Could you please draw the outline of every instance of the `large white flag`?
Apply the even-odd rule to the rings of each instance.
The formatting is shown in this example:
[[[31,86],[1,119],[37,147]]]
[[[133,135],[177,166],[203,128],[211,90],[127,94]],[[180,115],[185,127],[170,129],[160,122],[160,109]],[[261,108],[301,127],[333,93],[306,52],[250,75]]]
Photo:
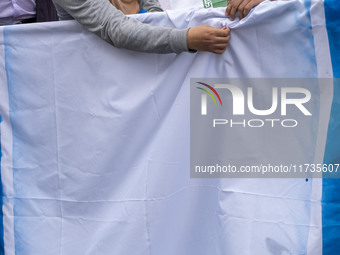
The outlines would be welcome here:
[[[339,249],[340,202],[338,197],[340,186],[338,179],[308,178],[196,178],[190,172],[190,102],[195,95],[189,92],[193,85],[207,90],[212,96],[206,96],[208,111],[220,103],[213,91],[198,81],[204,83],[222,94],[218,83],[206,84],[207,78],[260,79],[313,79],[312,85],[297,91],[285,85],[277,85],[278,95],[287,95],[285,103],[278,101],[277,110],[287,106],[286,118],[281,110],[279,118],[294,119],[303,124],[283,130],[284,126],[267,129],[245,132],[241,125],[221,139],[221,149],[235,165],[242,164],[249,167],[254,162],[260,167],[271,159],[284,159],[285,167],[330,175],[338,171],[340,135],[339,130],[339,85],[334,77],[339,77],[339,33],[337,28],[337,3],[330,1],[293,1],[262,2],[243,20],[231,21],[224,16],[225,8],[142,14],[134,17],[152,25],[185,28],[206,23],[216,27],[230,26],[231,30],[230,44],[223,56],[204,52],[160,55],[143,53],[114,48],[73,21],[0,27],[0,109],[2,209],[1,240],[1,254],[34,255],[82,255],[86,254],[125,255],[173,255],[336,254]],[[254,105],[252,111],[271,108],[264,98],[274,88],[253,87]],[[249,129],[266,121],[267,126],[278,123],[260,115],[247,124]],[[287,162],[291,159],[309,161],[300,165]],[[212,128],[201,134],[204,142]],[[282,125],[296,125],[291,120]],[[296,118],[289,115],[292,110],[296,112]],[[221,105],[228,99],[221,96]]]

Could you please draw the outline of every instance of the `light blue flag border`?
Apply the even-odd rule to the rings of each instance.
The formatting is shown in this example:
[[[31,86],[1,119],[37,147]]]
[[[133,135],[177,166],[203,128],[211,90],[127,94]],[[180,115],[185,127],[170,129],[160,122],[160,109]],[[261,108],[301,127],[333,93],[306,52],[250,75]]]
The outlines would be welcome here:
[[[340,21],[339,17],[340,5],[339,1],[331,0],[325,0],[324,2],[326,21],[326,25],[328,36],[332,65],[334,81],[334,94],[330,118],[325,152],[324,163],[329,164],[340,163],[339,153],[340,147],[340,138],[339,140],[340,130],[339,120],[340,112],[340,33]],[[338,254],[340,247],[340,179],[323,179],[322,210],[323,236],[323,255],[329,255]]]
[[[1,220],[0,227],[0,239],[1,237],[0,244],[0,255],[1,255],[5,254],[4,249],[4,235],[3,218],[3,212],[2,208],[3,202],[3,191],[1,177],[1,163],[2,155],[1,138],[1,127],[2,117],[0,114],[0,201],[1,207],[0,222]]]

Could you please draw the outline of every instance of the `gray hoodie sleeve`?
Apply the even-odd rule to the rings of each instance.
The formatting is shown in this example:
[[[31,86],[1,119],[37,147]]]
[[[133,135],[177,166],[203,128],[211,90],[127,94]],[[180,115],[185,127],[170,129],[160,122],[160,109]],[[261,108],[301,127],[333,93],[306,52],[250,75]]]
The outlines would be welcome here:
[[[158,0],[139,0],[140,4],[140,7],[144,9],[149,12],[163,12],[164,10],[162,9],[160,4],[159,4]]]
[[[187,29],[177,29],[161,27],[154,27],[140,22],[132,18],[125,16],[122,12],[118,10],[107,0],[53,0],[56,6],[60,20],[69,19],[72,17],[90,31],[93,32],[114,46],[120,48],[124,48],[137,51],[159,53],[179,53],[184,51],[188,51],[187,46]],[[153,7],[156,12],[158,7]],[[145,8],[147,8],[144,3]]]

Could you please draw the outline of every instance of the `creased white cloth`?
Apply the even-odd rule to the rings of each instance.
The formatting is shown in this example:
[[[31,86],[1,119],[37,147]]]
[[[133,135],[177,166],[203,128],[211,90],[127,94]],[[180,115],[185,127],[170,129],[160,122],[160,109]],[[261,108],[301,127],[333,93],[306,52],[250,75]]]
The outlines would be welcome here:
[[[161,55],[141,53],[114,48],[72,21],[0,28],[0,87],[1,147],[2,151],[1,174],[3,184],[4,238],[6,254],[45,255],[83,255],[87,254],[134,255],[186,255],[321,254],[322,243],[320,215],[321,179],[190,179],[189,167],[190,155],[189,126],[190,78],[232,77],[237,78],[307,78],[328,77],[318,71],[318,59],[315,55],[314,37],[309,18],[301,1],[285,2],[266,2],[257,7],[244,20],[231,22],[224,17],[224,8],[207,10],[175,11],[135,16],[144,22],[156,25],[183,28],[201,24],[209,24],[216,27],[227,25],[232,28],[230,44],[223,56],[204,52]],[[321,140],[326,139],[317,126],[305,131]],[[250,150],[243,157],[258,155]],[[313,148],[305,147],[306,152],[313,154]],[[300,144],[308,145],[301,137]]]

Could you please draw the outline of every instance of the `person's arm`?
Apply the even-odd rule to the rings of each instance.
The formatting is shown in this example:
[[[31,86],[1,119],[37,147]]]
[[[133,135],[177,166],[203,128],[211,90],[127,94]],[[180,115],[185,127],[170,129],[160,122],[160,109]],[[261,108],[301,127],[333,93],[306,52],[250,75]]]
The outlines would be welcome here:
[[[132,18],[125,16],[122,12],[118,10],[107,0],[54,0],[58,10],[58,6],[64,9],[70,15],[90,31],[95,33],[115,47],[128,49],[138,51],[160,53],[179,53],[184,51],[188,51],[188,47],[193,46],[193,50],[203,50],[218,53],[221,51],[221,39],[215,41],[206,37],[217,34],[212,38],[221,37],[220,29],[209,27],[200,28],[199,27],[190,28],[192,36],[188,37],[188,29],[177,29],[161,27],[154,27],[140,22]],[[195,47],[199,44],[190,42],[193,40],[201,42],[199,49]],[[228,33],[224,31],[223,36],[226,37]],[[200,30],[204,33],[199,33]],[[214,46],[216,43],[216,50]],[[225,44],[224,51],[227,44]]]
[[[158,1],[159,0],[141,0],[139,1],[141,5],[146,11],[151,12],[160,12],[164,11]]]
[[[98,35],[102,38],[116,47],[146,52],[167,53],[173,52],[178,53],[183,51],[187,51],[186,38],[187,30],[175,30],[168,28],[163,28],[153,27],[126,16],[120,11],[115,8],[108,0],[54,0],[55,3],[61,7],[71,16],[90,31]]]

